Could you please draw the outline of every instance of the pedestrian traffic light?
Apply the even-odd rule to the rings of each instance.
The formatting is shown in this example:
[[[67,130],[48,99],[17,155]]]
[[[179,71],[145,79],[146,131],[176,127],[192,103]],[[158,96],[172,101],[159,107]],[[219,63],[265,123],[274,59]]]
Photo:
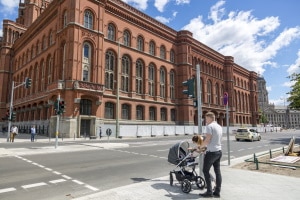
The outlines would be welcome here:
[[[31,82],[32,82],[31,78],[26,77],[25,80],[25,88],[27,88],[31,87]]]
[[[183,86],[186,86],[187,88],[188,89],[181,91],[184,93],[182,94],[186,94],[188,97],[193,98],[195,97],[195,85],[194,87],[195,83],[194,78],[190,78],[192,79],[188,79],[187,81],[182,82]]]
[[[11,115],[10,119],[11,121],[15,121],[16,119],[16,112],[12,112]]]

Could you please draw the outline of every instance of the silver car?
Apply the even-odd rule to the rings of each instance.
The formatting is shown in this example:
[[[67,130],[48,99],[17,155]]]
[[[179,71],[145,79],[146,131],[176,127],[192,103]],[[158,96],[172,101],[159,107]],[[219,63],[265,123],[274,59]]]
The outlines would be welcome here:
[[[261,136],[256,130],[247,128],[240,128],[238,129],[237,129],[235,137],[236,141],[243,140],[247,140],[252,141],[256,140],[259,141],[261,140]]]

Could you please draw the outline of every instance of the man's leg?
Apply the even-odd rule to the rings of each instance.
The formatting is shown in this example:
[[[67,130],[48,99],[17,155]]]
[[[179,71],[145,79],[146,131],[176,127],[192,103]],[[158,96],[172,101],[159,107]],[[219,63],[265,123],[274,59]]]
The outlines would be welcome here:
[[[213,165],[215,174],[216,176],[216,188],[214,194],[219,195],[220,195],[222,180],[221,172],[220,167],[220,161],[222,156],[222,152],[219,152],[216,154],[217,158]]]
[[[208,194],[212,194],[213,193],[212,189],[210,173],[209,174],[210,169],[213,164],[214,159],[213,158],[212,154],[213,153],[207,152],[204,158],[203,171],[203,172],[205,179],[207,187],[207,192]]]

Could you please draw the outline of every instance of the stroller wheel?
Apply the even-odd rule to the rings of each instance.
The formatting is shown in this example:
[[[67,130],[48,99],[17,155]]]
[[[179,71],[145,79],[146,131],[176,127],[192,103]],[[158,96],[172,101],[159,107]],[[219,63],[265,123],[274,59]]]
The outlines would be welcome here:
[[[181,188],[184,193],[189,193],[191,191],[191,187],[192,187],[191,183],[188,179],[184,179],[181,184]]]
[[[174,182],[172,172],[170,172],[169,175],[170,186],[173,186],[173,180]]]
[[[197,176],[196,183],[197,187],[200,189],[204,189],[206,185],[206,183],[203,177],[199,176]]]

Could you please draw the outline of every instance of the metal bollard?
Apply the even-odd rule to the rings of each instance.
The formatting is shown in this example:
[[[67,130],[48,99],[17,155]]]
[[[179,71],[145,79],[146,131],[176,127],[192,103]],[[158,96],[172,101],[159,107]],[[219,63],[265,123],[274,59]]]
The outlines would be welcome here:
[[[259,159],[255,158],[256,170],[259,170],[258,160]]]

